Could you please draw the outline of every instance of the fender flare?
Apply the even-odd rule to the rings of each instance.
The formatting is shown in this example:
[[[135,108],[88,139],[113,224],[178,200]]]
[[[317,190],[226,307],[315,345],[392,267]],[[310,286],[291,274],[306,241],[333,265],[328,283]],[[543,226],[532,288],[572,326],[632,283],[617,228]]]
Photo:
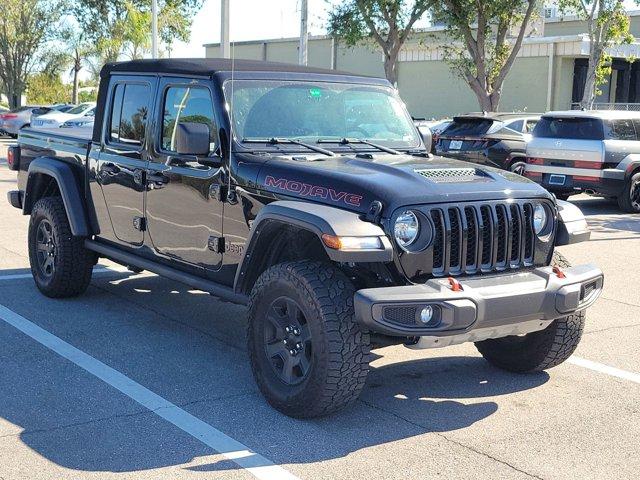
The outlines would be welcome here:
[[[284,225],[293,225],[308,231],[316,235],[323,246],[330,260],[338,262],[370,263],[389,262],[393,261],[393,249],[389,240],[381,227],[375,224],[362,220],[359,214],[324,205],[293,201],[275,201],[262,208],[253,222],[246,244],[245,252],[236,272],[234,287],[235,291],[242,291],[245,276],[250,265],[253,254],[260,242],[265,227],[275,222]],[[382,248],[375,250],[343,251],[329,248],[320,240],[323,234],[338,236],[375,236],[381,238]]]
[[[556,246],[566,245],[588,241],[590,238],[591,233],[585,218],[581,210],[576,206],[566,201],[557,200],[558,214],[558,228],[555,243]]]
[[[53,178],[57,183],[65,208],[71,231],[74,236],[90,236],[90,230],[88,225],[87,218],[79,187],[77,178],[74,174],[72,167],[64,162],[48,157],[39,157],[30,162],[28,170],[28,176],[25,191],[23,210],[23,214],[27,215],[31,213],[34,203],[34,188],[37,188],[37,182],[41,175],[45,175]]]

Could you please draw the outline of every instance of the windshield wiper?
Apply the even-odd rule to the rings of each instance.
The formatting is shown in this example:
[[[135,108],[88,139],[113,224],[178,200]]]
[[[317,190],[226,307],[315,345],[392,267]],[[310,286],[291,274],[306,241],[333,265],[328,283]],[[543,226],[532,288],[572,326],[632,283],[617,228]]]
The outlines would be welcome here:
[[[283,138],[272,137],[268,139],[266,138],[245,138],[241,141],[244,143],[263,143],[275,145],[282,144],[292,144],[301,146],[313,151],[329,156],[335,156],[334,152],[314,145],[303,142],[297,139]]]
[[[334,140],[330,139],[319,139],[316,143],[335,143],[343,145],[354,144],[365,144],[390,154],[397,155],[402,154],[402,152],[370,141],[365,139],[352,138],[343,138]]]

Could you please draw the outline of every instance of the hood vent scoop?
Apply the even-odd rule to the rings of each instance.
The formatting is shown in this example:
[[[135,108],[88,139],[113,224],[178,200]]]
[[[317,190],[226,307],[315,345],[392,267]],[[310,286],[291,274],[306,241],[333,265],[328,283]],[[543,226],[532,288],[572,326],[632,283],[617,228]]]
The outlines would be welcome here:
[[[474,168],[435,168],[431,169],[425,169],[413,170],[417,173],[435,183],[451,183],[491,181],[491,179],[484,171]]]

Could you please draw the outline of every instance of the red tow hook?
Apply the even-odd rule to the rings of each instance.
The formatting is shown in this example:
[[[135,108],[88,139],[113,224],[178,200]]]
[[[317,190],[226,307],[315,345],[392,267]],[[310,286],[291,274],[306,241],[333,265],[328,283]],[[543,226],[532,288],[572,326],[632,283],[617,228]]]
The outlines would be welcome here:
[[[449,287],[450,285],[451,290],[455,292],[459,292],[463,291],[463,287],[462,286],[458,280],[452,277],[448,277]]]
[[[559,278],[562,279],[566,278],[566,276],[564,272],[558,266],[554,266],[552,269],[553,273]]]

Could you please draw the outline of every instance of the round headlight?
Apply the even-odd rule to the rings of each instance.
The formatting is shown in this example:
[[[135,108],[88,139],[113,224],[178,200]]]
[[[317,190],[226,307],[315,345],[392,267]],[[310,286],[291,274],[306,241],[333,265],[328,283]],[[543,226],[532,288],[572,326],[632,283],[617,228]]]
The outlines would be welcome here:
[[[412,244],[418,238],[420,227],[418,219],[414,213],[410,211],[405,211],[397,217],[394,227],[394,235],[396,240],[401,247],[405,248]]]
[[[545,229],[547,225],[548,220],[548,216],[547,211],[541,204],[537,204],[534,209],[533,223],[535,232],[539,236]]]

